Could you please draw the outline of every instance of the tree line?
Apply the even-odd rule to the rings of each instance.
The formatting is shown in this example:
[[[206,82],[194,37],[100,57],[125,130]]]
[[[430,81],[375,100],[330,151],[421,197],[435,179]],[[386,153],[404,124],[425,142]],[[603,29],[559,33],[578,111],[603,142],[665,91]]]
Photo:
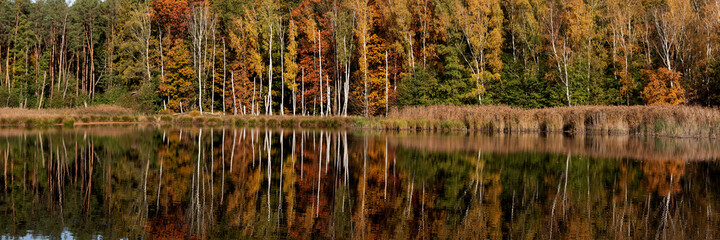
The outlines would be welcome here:
[[[28,108],[71,107],[93,104],[116,104],[147,112],[189,112],[236,114],[357,115],[383,115],[393,106],[444,104],[501,104],[528,108],[553,106],[594,105],[685,104],[712,106],[720,104],[720,64],[715,49],[720,47],[720,3],[710,0],[292,0],[208,0],[202,1],[174,0],[77,0],[70,3],[60,0],[2,0],[0,7],[0,106]]]

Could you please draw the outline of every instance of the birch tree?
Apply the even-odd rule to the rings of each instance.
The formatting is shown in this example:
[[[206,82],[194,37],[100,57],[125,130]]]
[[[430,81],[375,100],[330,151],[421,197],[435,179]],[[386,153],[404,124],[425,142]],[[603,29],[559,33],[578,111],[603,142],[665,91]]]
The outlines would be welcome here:
[[[613,60],[619,65],[621,69],[617,71],[616,75],[619,75],[621,84],[620,91],[621,96],[625,99],[627,105],[630,105],[630,95],[635,83],[630,71],[631,63],[636,45],[636,34],[637,30],[634,22],[637,18],[636,15],[637,9],[641,7],[636,0],[621,0],[617,1],[609,1],[608,11],[606,16],[609,18],[610,28],[612,32]]]
[[[687,36],[688,24],[692,22],[691,18],[693,14],[691,10],[691,3],[687,0],[668,0],[665,5],[653,7],[652,12],[652,18],[654,23],[657,39],[655,46],[656,53],[662,60],[662,64],[669,70],[674,71],[676,67],[674,62],[676,59],[683,60],[683,55],[687,49],[685,45]],[[670,81],[669,83],[672,87],[674,83]]]
[[[503,65],[500,56],[502,52],[502,35],[503,13],[498,0],[485,1],[483,0],[463,0],[457,2],[456,6],[458,13],[456,16],[456,21],[459,25],[469,49],[469,58],[465,56],[465,60],[472,72],[472,76],[476,80],[478,101],[482,104],[485,91],[485,80],[500,80],[500,75]]]
[[[560,8],[557,2],[550,0],[548,3],[544,13],[543,13],[546,31],[546,38],[550,46],[549,50],[551,55],[551,60],[555,65],[559,79],[565,89],[565,95],[568,106],[572,106],[570,90],[570,80],[568,70],[571,58],[571,50],[568,45],[568,41],[561,32],[561,28],[564,20],[561,17]]]
[[[204,91],[202,81],[206,56],[203,53],[206,40],[208,32],[208,27],[210,24],[210,12],[209,8],[205,2],[199,4],[193,5],[191,9],[190,28],[190,32],[192,40],[193,52],[193,62],[198,82],[198,107],[202,115],[203,112],[202,95]]]
[[[338,45],[337,51],[338,53],[338,62],[341,66],[343,71],[343,92],[342,115],[347,117],[348,104],[350,89],[350,83],[352,54],[354,51],[354,35],[353,33],[355,28],[354,15],[349,11],[343,9],[353,9],[351,8],[342,8],[343,11],[338,10],[336,24],[337,22],[337,30],[335,34],[335,41]]]
[[[152,37],[151,26],[151,18],[150,9],[149,5],[142,3],[138,3],[137,9],[131,13],[135,23],[131,25],[131,32],[133,37],[137,42],[141,43],[143,47],[142,52],[144,64],[146,68],[146,81],[150,81],[152,79],[151,75],[150,58],[150,41]]]
[[[296,63],[297,51],[297,40],[296,42],[297,28],[293,20],[290,19],[288,24],[287,47],[287,51],[285,54],[283,59],[284,63],[284,70],[283,77],[286,85],[290,87],[292,91],[293,100],[293,115],[297,114],[296,113],[296,108],[297,102],[296,91],[297,85],[296,81],[298,70],[298,64]]]
[[[279,24],[276,7],[277,3],[272,0],[263,0],[258,7],[261,14],[258,22],[263,30],[263,35],[266,45],[268,55],[267,58],[268,68],[267,66],[268,88],[267,96],[265,98],[265,113],[269,115],[273,115],[272,108],[272,91],[273,69],[273,55],[272,48],[273,50],[274,29],[278,28]]]
[[[355,13],[355,18],[356,24],[354,32],[356,37],[358,38],[359,44],[361,46],[362,60],[359,64],[363,72],[364,94],[364,102],[365,106],[364,111],[364,115],[366,118],[369,114],[369,106],[368,99],[367,80],[368,70],[367,51],[368,53],[367,45],[367,41],[368,33],[371,27],[371,19],[372,11],[368,5],[369,1],[367,0],[352,0],[352,7]]]

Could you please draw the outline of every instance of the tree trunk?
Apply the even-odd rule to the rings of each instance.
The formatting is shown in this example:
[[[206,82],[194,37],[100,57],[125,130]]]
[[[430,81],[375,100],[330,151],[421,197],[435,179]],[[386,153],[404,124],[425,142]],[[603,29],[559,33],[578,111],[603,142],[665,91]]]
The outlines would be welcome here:
[[[326,111],[326,116],[330,116],[332,115],[331,108],[331,97],[330,88],[329,77],[326,73],[326,93],[327,97],[326,98],[327,102]]]
[[[388,51],[386,49],[385,60],[385,88],[386,114],[386,118],[387,116],[389,111],[388,96],[389,87],[388,72],[388,58],[387,60],[388,55]]]
[[[255,79],[253,76],[253,91],[251,107],[252,107],[251,113],[252,115],[256,115],[256,105],[255,101],[256,91],[256,86]],[[233,85],[234,87],[234,84]]]
[[[164,57],[163,53],[162,36],[162,32],[160,29],[159,34],[159,45],[160,45],[159,49],[160,55],[160,59],[161,81],[163,81],[165,80],[164,73]]]
[[[231,71],[231,83],[233,95],[233,101],[234,115],[237,115],[237,104],[235,87],[234,80],[234,73],[235,72]],[[255,90],[253,84],[253,95]],[[254,95],[253,97],[253,105],[254,103]]]
[[[91,103],[95,96],[95,80],[96,82],[95,76],[94,55],[94,44],[92,40],[93,38],[94,32],[91,24],[90,31],[89,46],[90,56],[89,54],[90,60],[89,81],[90,87],[89,85],[90,93],[90,97]]]
[[[226,100],[225,96],[226,92],[226,55],[225,38],[223,38],[223,91],[222,96],[223,110],[223,114],[227,113],[226,112]],[[234,113],[236,116],[237,112],[237,108],[235,108]],[[233,95],[234,93],[234,88],[233,90]]]
[[[59,58],[58,63],[59,61],[58,74],[58,90],[59,88],[63,78],[65,78],[64,69],[63,62],[64,64],[64,57],[66,57],[65,48],[65,40],[67,20],[67,13],[64,19],[63,26],[63,28],[61,38],[61,42],[59,52]],[[110,74],[112,77],[112,65],[110,65]],[[65,90],[63,93],[63,100],[65,97]],[[66,85],[65,89],[67,89],[67,83],[66,81]],[[110,53],[112,57],[112,50]],[[113,34],[111,32],[111,38]]]
[[[362,36],[363,38],[363,58],[364,66],[363,64],[364,76],[364,93],[365,109],[364,113],[365,117],[368,117],[369,113],[368,91],[367,88],[367,73],[368,69],[367,62],[367,46],[365,33],[364,32]]]
[[[79,95],[80,81],[79,77],[80,75],[80,58],[78,53],[75,54],[75,55],[77,59],[76,66],[76,76],[75,74],[76,82],[76,99]]]
[[[280,38],[280,52],[281,60],[280,58],[281,66],[281,96],[280,111],[280,115],[284,115],[284,88],[285,90],[284,81],[285,70],[284,67],[284,31],[282,28],[282,24],[280,24],[280,31],[281,29]]]
[[[44,75],[43,79],[43,83],[41,87],[42,90],[40,96],[39,95],[40,99],[37,108],[38,109],[39,109],[43,106],[42,105],[44,94],[46,79],[47,72],[45,72]]]
[[[266,105],[266,114],[271,115],[272,115],[272,70],[273,66],[272,59],[272,37],[273,33],[272,24],[270,26],[269,48],[269,52],[268,58],[269,58],[268,79],[268,91]]]
[[[318,40],[319,60],[319,70],[320,68],[319,75],[319,83],[320,103],[320,111],[321,109],[320,115],[323,116],[324,114],[323,94],[322,83],[322,51],[321,36],[321,32],[322,31],[318,30]]]
[[[212,44],[213,42],[212,61],[212,72],[213,78],[211,84],[211,114],[214,114],[214,108],[215,100],[214,102],[216,75],[216,37],[215,30],[214,26],[212,30],[213,32],[213,37]]]
[[[348,104],[349,94],[350,73],[350,62],[346,63],[345,72],[345,85],[344,89],[345,91],[344,108],[343,115],[347,117]]]
[[[148,81],[151,81],[152,79],[150,71],[150,64],[149,53],[150,41],[150,37],[148,36],[145,41],[145,54],[146,68],[147,78],[148,76]]]
[[[293,115],[296,115],[296,105],[297,101],[296,92],[296,82],[297,81],[293,80],[292,90],[293,102]]]
[[[304,68],[302,68],[301,73],[301,99],[302,115],[305,116],[306,112],[305,108],[304,87]]]

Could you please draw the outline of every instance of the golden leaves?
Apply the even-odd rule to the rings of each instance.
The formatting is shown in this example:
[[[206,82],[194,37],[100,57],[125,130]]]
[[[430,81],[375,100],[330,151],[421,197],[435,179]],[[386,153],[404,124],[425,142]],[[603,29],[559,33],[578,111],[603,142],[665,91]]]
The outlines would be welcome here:
[[[643,98],[648,105],[676,105],[686,103],[685,95],[684,97],[685,91],[680,83],[680,79],[683,75],[679,72],[665,68],[661,68],[654,71],[644,71],[648,79],[648,83],[642,93],[643,94]]]

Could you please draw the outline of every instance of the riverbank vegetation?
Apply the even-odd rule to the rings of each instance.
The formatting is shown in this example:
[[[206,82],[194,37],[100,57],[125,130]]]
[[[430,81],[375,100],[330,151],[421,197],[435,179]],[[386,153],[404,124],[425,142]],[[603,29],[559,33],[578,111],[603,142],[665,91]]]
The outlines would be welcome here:
[[[206,114],[201,114],[197,111],[181,114],[170,114],[166,113],[148,114],[121,107],[108,105],[102,105],[83,108],[39,109],[0,108],[0,127],[26,127],[30,128],[41,127],[70,127],[86,125],[144,124],[192,126],[231,126],[242,127],[246,126],[255,127],[314,127],[330,128],[347,127],[351,120],[356,118],[305,116],[234,115]]]
[[[386,130],[413,131],[459,131],[497,133],[520,133],[524,132],[541,133],[604,134],[716,138],[720,137],[720,110],[713,108],[678,106],[590,106],[526,109],[503,106],[457,106],[445,105],[439,106],[392,108],[387,117],[371,117],[367,118],[358,116],[346,117],[243,115],[200,114],[197,110],[186,114],[146,114],[115,106],[101,106],[71,109],[36,110],[4,108],[0,109],[0,126],[13,127],[64,126],[137,123],[142,124],[203,126],[306,127],[317,127]]]
[[[386,120],[382,120],[383,126],[397,129],[420,128],[448,128],[453,129],[462,126],[471,131],[500,132],[561,132],[607,134],[629,134],[686,137],[711,137],[715,138],[720,136],[720,110],[713,108],[678,106],[588,106],[529,109],[501,106],[429,106],[427,107],[409,107],[401,109],[393,109]]]
[[[720,62],[715,49],[720,49],[720,5],[706,0],[633,1],[629,0],[569,1],[547,0],[424,0],[414,1],[336,0],[249,0],[151,0],[107,0],[45,1],[12,0],[0,2],[0,107],[31,108],[64,108],[104,104],[119,105],[147,114],[192,112],[249,115],[382,116],[393,107],[442,104],[459,105],[502,105],[526,108],[593,105],[673,105],[680,104],[714,106],[720,104]]]

